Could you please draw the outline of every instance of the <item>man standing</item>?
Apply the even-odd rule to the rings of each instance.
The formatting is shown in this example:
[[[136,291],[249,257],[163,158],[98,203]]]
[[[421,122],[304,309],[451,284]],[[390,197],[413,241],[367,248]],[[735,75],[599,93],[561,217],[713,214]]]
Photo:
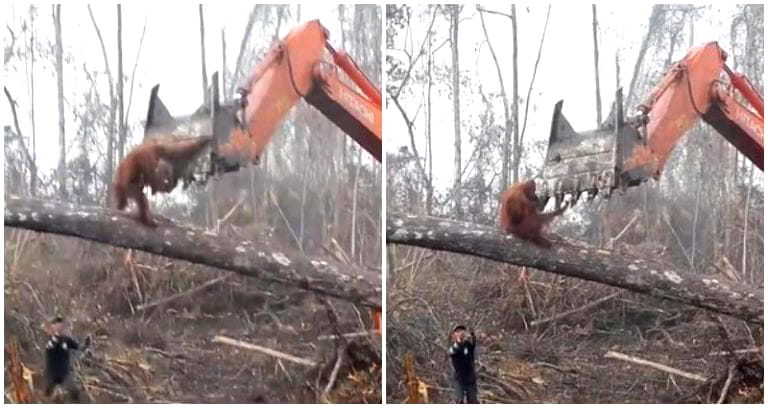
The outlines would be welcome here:
[[[479,404],[474,364],[475,336],[474,331],[468,330],[464,325],[458,325],[452,331],[449,336],[451,344],[448,350],[455,372],[455,377],[456,403],[464,403]]]
[[[49,337],[47,341],[45,350],[46,354],[46,358],[45,377],[47,381],[45,392],[45,397],[50,397],[57,385],[69,393],[71,402],[80,402],[79,390],[75,380],[75,375],[71,368],[70,353],[74,350],[80,350],[78,343],[72,338],[64,334],[65,324],[63,317],[56,317],[49,323],[48,330]],[[90,336],[85,340],[85,346],[82,350],[88,347],[90,343]]]

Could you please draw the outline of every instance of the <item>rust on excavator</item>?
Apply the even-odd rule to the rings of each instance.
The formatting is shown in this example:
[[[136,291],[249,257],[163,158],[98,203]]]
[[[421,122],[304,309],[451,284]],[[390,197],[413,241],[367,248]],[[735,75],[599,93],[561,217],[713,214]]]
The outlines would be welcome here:
[[[684,58],[671,66],[643,103],[638,106],[639,115],[624,119],[621,91],[618,92],[610,118],[596,130],[576,133],[562,114],[562,100],[555,107],[544,169],[541,177],[537,182],[537,193],[545,203],[550,197],[558,201],[569,195],[575,201],[586,191],[592,197],[599,192],[608,197],[615,190],[638,185],[652,178],[658,179],[672,151],[682,137],[700,118],[713,127],[759,168],[763,171],[763,98],[743,75],[731,71],[725,64],[727,55],[714,41],[691,49]],[[731,82],[724,82],[720,77],[727,77]]]

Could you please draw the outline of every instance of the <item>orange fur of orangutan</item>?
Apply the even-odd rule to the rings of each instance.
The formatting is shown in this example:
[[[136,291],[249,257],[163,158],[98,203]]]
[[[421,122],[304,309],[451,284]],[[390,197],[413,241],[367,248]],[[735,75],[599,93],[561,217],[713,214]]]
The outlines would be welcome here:
[[[164,142],[154,141],[148,141],[134,148],[119,164],[112,187],[117,209],[124,210],[128,204],[128,199],[132,200],[137,204],[139,221],[145,225],[155,227],[156,223],[152,219],[147,198],[144,192],[144,187],[149,186],[153,194],[160,192],[170,192],[175,188],[179,175],[174,173],[174,169],[178,167],[184,167],[189,161],[194,159],[199,152],[212,141],[211,137],[185,140]]]
[[[567,207],[561,208],[549,213],[542,213],[537,209],[535,190],[535,183],[532,179],[521,183],[514,184],[500,196],[500,226],[505,233],[510,233],[521,239],[530,241],[541,247],[547,248],[551,247],[551,242],[542,236],[542,229],[557,216],[563,213]]]

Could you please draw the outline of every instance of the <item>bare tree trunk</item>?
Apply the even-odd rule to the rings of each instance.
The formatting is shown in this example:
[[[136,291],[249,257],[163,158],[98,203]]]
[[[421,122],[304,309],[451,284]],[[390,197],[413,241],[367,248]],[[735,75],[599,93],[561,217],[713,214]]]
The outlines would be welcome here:
[[[343,195],[345,185],[341,182],[347,179],[346,153],[347,149],[346,142],[346,138],[343,134],[339,140],[340,162],[334,159],[334,165],[336,169],[335,176],[335,193],[333,209],[332,230],[331,235],[336,239],[340,237],[340,233],[342,229],[341,214],[345,209],[342,203],[345,201],[340,199]],[[344,50],[347,46],[347,41],[346,30],[344,29],[345,9],[345,5],[339,3],[337,12],[340,28],[341,40],[340,45]],[[300,15],[300,4],[297,11]]]
[[[303,173],[302,180],[301,202],[300,211],[300,221],[298,239],[298,243],[300,251],[304,252],[304,247],[305,237],[304,233],[305,229],[306,201],[307,186],[309,177],[309,160],[306,161]]]
[[[513,174],[512,182],[515,183],[519,180],[519,152],[522,148],[520,139],[519,124],[519,100],[518,67],[518,35],[517,30],[516,7],[513,3],[511,7],[512,35],[513,41],[513,103],[512,112],[514,145],[514,159],[512,168]]]
[[[602,121],[601,94],[600,93],[599,68],[599,61],[598,38],[597,34],[598,30],[598,24],[595,4],[592,5],[593,25],[593,36],[594,58],[595,75],[596,103],[596,112],[597,118],[596,123],[598,127],[601,125]]]
[[[105,45],[99,28],[97,24],[90,5],[87,6],[89,13],[89,15],[99,40],[105,65],[105,69],[108,77],[110,98],[110,108],[109,129],[107,143],[107,159],[104,184],[108,184],[111,183],[114,166],[114,140],[115,132],[116,110],[116,105],[114,91],[114,82],[111,71],[109,67],[109,63]]]
[[[148,231],[146,227],[125,215],[106,208],[93,206],[75,206],[65,202],[54,202],[11,196],[6,201],[4,222],[7,227],[21,228],[85,239],[125,248],[130,248],[227,270],[271,282],[296,287],[323,295],[346,300],[362,306],[381,307],[381,271],[353,267],[317,257],[308,257],[291,250],[273,250],[268,243],[215,235],[197,228],[186,228],[170,223],[159,225],[157,231]]]
[[[278,5],[276,10],[277,16],[277,20],[273,37],[273,41],[277,41],[280,37],[279,38],[280,30],[282,25],[283,17],[286,11],[287,6],[283,5]]]
[[[648,29],[640,47],[639,53],[634,68],[628,92],[626,94],[625,113],[634,107],[630,104],[633,102],[633,97],[638,79],[640,68],[650,44],[650,40],[652,35],[661,28],[657,26],[664,12],[664,5],[654,5],[650,16]]]
[[[66,187],[67,172],[66,159],[65,118],[64,113],[63,78],[63,49],[61,29],[61,4],[54,6],[53,16],[55,28],[56,45],[55,52],[56,64],[57,86],[58,111],[59,117],[58,123],[59,127],[59,153],[58,174],[59,194],[61,198],[66,198],[67,194]]]
[[[387,242],[391,244],[402,244],[475,256],[510,264],[530,267],[558,274],[597,282],[665,299],[681,302],[716,312],[731,315],[762,326],[764,318],[763,291],[735,282],[729,282],[680,270],[670,265],[651,259],[640,259],[617,252],[599,251],[592,247],[577,245],[558,240],[552,250],[538,248],[532,244],[500,233],[497,229],[475,224],[431,217],[424,217],[389,213],[387,217]]]
[[[130,79],[130,88],[128,98],[128,103],[125,112],[124,116],[126,119],[129,115],[132,102],[133,93],[135,80],[135,74],[138,64],[140,57],[141,50],[143,46],[143,42],[146,30],[146,25],[147,21],[146,17],[144,22],[141,36],[139,42],[136,58],[135,58]],[[127,118],[126,120],[126,126],[127,124]]]
[[[428,215],[432,215],[433,211],[434,192],[433,181],[432,141],[432,89],[433,85],[432,70],[433,63],[432,34],[430,29],[428,43],[429,45],[427,59],[428,57],[427,65],[427,108],[426,141],[427,145],[426,160],[428,164],[428,170],[426,180],[426,210]]]
[[[533,88],[536,75],[540,60],[549,20],[551,8],[549,4],[541,38],[538,50],[537,58],[534,64],[533,72],[526,98],[523,122],[519,141],[522,147],[523,140],[525,133],[532,90]],[[516,166],[519,166],[521,155],[521,149],[517,149],[516,154]]]
[[[454,200],[454,210],[459,218],[463,218],[463,211],[461,205],[461,178],[462,170],[461,147],[461,131],[460,108],[459,55],[458,44],[459,18],[459,5],[451,5],[451,40],[452,62],[452,85],[453,97],[454,119],[454,133],[455,137],[454,146],[454,184],[453,188]]]
[[[344,28],[345,4],[339,4],[337,10],[339,23],[340,27],[341,37],[341,42],[340,44],[343,49],[346,49],[346,31]]]
[[[691,264],[694,272],[696,272],[695,264],[696,252],[697,235],[699,212],[701,196],[703,173],[699,179],[696,196],[696,200],[694,214],[694,218],[692,228],[692,232],[691,259]]]
[[[117,34],[118,70],[117,87],[118,109],[118,160],[122,160],[124,156],[124,152],[126,140],[126,126],[124,114],[124,84],[122,42],[122,16],[121,5],[117,4],[118,31]]]
[[[754,166],[751,166],[747,183],[748,183],[747,193],[745,202],[742,244],[742,276],[745,281],[747,277],[746,273],[747,259],[747,248],[748,242],[747,238],[749,229],[749,208],[753,184],[752,181],[754,170]],[[749,280],[750,284],[754,284],[754,274],[751,269],[749,272]]]
[[[199,3],[199,13],[200,35],[201,52],[202,68],[202,73],[203,97],[204,103],[207,104],[209,100],[208,87],[208,77],[206,67],[205,44],[205,35],[204,22],[203,5]]]
[[[35,58],[34,41],[35,35],[34,18],[31,14],[30,19],[31,28],[30,33],[29,53],[30,57],[30,109],[31,135],[31,155],[32,157],[30,169],[30,195],[34,197],[37,192],[37,176],[38,168],[36,162],[36,131],[35,108],[35,94],[34,87],[35,81],[34,66]]]
[[[19,125],[16,107],[17,107],[17,102],[12,97],[6,86],[4,86],[4,92],[10,105],[16,134],[19,139],[20,145],[28,166],[30,170],[30,174],[36,178],[31,180],[30,181],[30,186],[36,185],[37,165],[34,156],[31,155],[27,147]],[[30,195],[34,195],[34,191],[30,188]]]
[[[357,233],[356,229],[357,223],[358,201],[359,181],[360,169],[362,162],[361,149],[357,149],[358,153],[355,175],[353,191],[353,202],[351,226],[351,240],[350,251],[351,259],[355,260],[356,253],[357,247],[356,249]]]
[[[509,102],[506,93],[501,68],[491,42],[491,40],[488,34],[484,19],[483,10],[479,14],[483,32],[495,65],[500,85],[500,91],[504,107],[505,124],[502,151],[502,173],[500,191],[503,191],[509,187],[510,163],[510,148],[512,128],[510,112],[509,111]]]
[[[230,88],[228,95],[233,95],[236,85],[241,79],[240,75],[241,75],[242,66],[241,66],[244,56],[246,47],[250,38],[254,23],[257,15],[262,5],[256,4],[253,8],[249,16],[241,42],[233,73],[233,77],[231,81]]]
[[[225,30],[226,29],[222,28],[221,33],[222,55],[222,74],[221,76],[222,80],[220,90],[224,90],[228,89],[226,85],[227,85],[227,70],[226,51],[226,47]]]

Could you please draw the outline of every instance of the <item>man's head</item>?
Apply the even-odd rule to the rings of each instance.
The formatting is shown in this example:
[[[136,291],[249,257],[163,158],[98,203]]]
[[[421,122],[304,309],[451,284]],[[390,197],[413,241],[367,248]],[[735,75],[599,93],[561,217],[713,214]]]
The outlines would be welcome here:
[[[452,331],[449,337],[452,342],[460,343],[464,341],[469,339],[470,334],[466,326],[461,325],[457,325]]]
[[[48,331],[50,335],[59,335],[63,333],[65,329],[65,321],[63,317],[57,316],[50,321],[48,327]]]

